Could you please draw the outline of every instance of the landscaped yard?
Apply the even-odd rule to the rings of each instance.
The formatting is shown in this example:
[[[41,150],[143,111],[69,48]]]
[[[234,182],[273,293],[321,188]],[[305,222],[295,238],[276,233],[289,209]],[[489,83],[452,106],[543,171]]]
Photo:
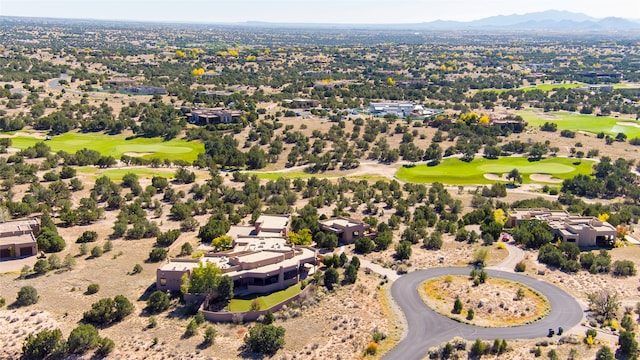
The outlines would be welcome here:
[[[326,178],[332,176],[325,176],[321,174],[317,174],[309,173],[301,171],[281,172],[270,172],[250,171],[245,172],[250,175],[257,175],[259,179],[264,180],[276,180],[280,178],[289,179],[295,179],[297,178],[306,179],[314,177],[319,177]]]
[[[525,157],[505,157],[493,160],[482,158],[477,158],[468,163],[456,158],[445,159],[437,166],[418,165],[413,167],[403,167],[398,170],[396,177],[401,180],[409,182],[422,183],[439,182],[445,184],[461,185],[470,184],[491,184],[497,181],[484,174],[492,174],[499,177],[515,168],[519,171],[523,178],[523,183],[544,183],[545,181],[532,179],[530,175],[543,174],[550,175],[558,179],[565,179],[573,177],[579,174],[591,174],[594,160],[563,158],[550,158],[537,161],[530,161]],[[552,183],[558,181],[547,181]]]
[[[254,295],[246,297],[232,299],[229,303],[228,308],[229,312],[243,312],[250,311],[254,301],[257,301],[260,310],[267,309],[283,301],[296,295],[302,291],[300,282],[297,284],[286,289],[262,296]]]
[[[127,140],[125,135],[108,135],[101,133],[89,133],[69,132],[52,138],[44,142],[55,152],[63,150],[69,153],[73,153],[84,148],[92,149],[98,151],[103,155],[119,158],[124,154],[146,158],[156,158],[191,162],[197,159],[198,154],[204,152],[204,145],[198,142],[175,139],[165,141],[161,138],[136,138]],[[12,138],[12,147],[22,149],[32,146],[36,143],[43,141],[40,137],[17,136]]]
[[[597,134],[601,132],[614,136],[621,132],[627,135],[628,138],[640,137],[640,122],[629,119],[625,119],[610,117],[600,117],[593,115],[589,115],[566,112],[545,112],[535,109],[527,109],[516,112],[527,122],[530,127],[538,127],[548,122],[557,124],[559,130],[585,131]]]

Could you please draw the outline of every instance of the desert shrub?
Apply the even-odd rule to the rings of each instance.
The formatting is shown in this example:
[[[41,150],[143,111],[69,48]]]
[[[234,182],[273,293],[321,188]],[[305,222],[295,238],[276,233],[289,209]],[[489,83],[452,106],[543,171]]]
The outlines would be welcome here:
[[[104,357],[110,353],[112,352],[115,347],[115,343],[109,338],[105,337],[101,339],[100,340],[100,341],[98,349],[96,352],[100,355]]]
[[[43,359],[53,354],[61,353],[64,346],[64,342],[60,329],[48,330],[45,329],[34,335],[30,333],[26,338],[22,348],[23,358],[26,359]]]
[[[211,326],[208,326],[205,331],[203,343],[204,347],[208,347],[214,344],[217,333],[215,329]]]
[[[34,272],[39,275],[45,274],[51,270],[51,267],[48,261],[44,259],[41,259],[37,260],[33,267]]]
[[[452,312],[454,314],[460,314],[462,310],[463,306],[463,305],[460,299],[458,298],[456,298]]]
[[[635,338],[635,333],[627,331],[622,331],[619,336],[618,342],[620,353],[627,355],[635,355],[638,350],[638,344]]]
[[[81,236],[77,238],[76,243],[81,243],[94,242],[97,240],[98,236],[97,232],[93,231],[84,231],[82,235]]]
[[[271,355],[275,354],[285,343],[285,329],[282,327],[271,325],[266,325],[258,323],[249,331],[249,335],[245,339],[245,343],[249,351],[262,354]]]
[[[521,261],[516,264],[515,269],[516,272],[524,272],[526,269],[526,263],[523,261]]]
[[[362,254],[366,254],[372,252],[375,247],[375,246],[374,242],[370,239],[366,237],[361,237],[355,241],[355,249],[354,247],[355,252]]]
[[[0,308],[4,307],[6,303],[6,300],[2,297],[0,297]]]
[[[184,256],[191,255],[193,251],[192,245],[190,243],[186,242],[181,247],[181,249],[180,256]]]
[[[368,355],[374,355],[377,353],[378,349],[378,345],[377,343],[372,341],[368,343],[365,349],[365,354]]]
[[[28,285],[22,287],[17,294],[17,298],[16,301],[17,305],[22,306],[26,306],[34,304],[38,302],[39,297],[37,291],[34,287]]]
[[[191,337],[195,335],[197,333],[198,325],[194,318],[188,324],[185,330],[184,337]]]
[[[467,312],[467,314],[466,319],[469,320],[473,320],[474,316],[474,310],[471,308],[469,308]]]
[[[143,269],[141,265],[140,264],[136,264],[133,269],[132,272],[132,274],[136,274],[141,273]]]
[[[162,248],[155,248],[151,250],[149,254],[149,258],[148,258],[150,262],[158,262],[166,259],[167,255],[167,250]]]
[[[479,339],[477,339],[474,343],[471,348],[471,353],[472,355],[477,357],[481,356],[485,353],[487,346],[486,344]]]
[[[89,324],[82,324],[77,327],[73,329],[68,338],[67,343],[67,348],[69,353],[78,354],[86,353],[85,352],[98,346],[100,339],[98,335],[98,331],[93,325]]]
[[[618,260],[613,263],[613,271],[614,275],[619,276],[632,276],[636,275],[636,272],[635,265],[632,261],[628,260]]]
[[[96,246],[92,248],[91,253],[91,257],[96,258],[101,257],[103,253],[103,249],[101,247],[97,246]]]
[[[154,314],[159,313],[168,309],[170,304],[170,300],[168,295],[162,291],[158,290],[151,294],[147,302],[147,309],[150,313]]]
[[[92,305],[90,310],[86,311],[83,315],[83,321],[90,323],[102,325],[120,321],[133,312],[133,306],[129,300],[122,295],[118,295],[113,298],[104,298],[93,304]]]
[[[88,285],[86,292],[88,294],[94,294],[98,292],[100,288],[99,284],[95,283],[91,283],[93,284]]]

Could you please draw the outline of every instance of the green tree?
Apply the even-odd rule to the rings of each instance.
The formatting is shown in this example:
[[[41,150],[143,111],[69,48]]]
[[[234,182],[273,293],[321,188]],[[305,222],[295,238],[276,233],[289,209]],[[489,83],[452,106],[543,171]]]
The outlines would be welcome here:
[[[485,352],[487,345],[479,339],[477,339],[474,343],[471,348],[471,354],[476,357],[482,356]]]
[[[166,259],[167,255],[167,250],[163,248],[155,248],[150,251],[149,256],[148,258],[150,262],[158,262]]]
[[[68,352],[75,354],[82,354],[89,350],[97,347],[100,339],[98,334],[98,330],[94,326],[90,324],[82,324],[77,327],[73,329],[68,338],[67,342]]]
[[[208,326],[205,331],[204,337],[203,344],[204,347],[208,347],[214,344],[217,333],[215,329],[211,326]]]
[[[222,235],[217,237],[213,240],[211,244],[215,249],[217,251],[226,250],[231,248],[233,243],[233,239],[231,236],[227,235]]]
[[[38,259],[35,263],[33,267],[33,271],[38,275],[42,275],[50,271],[51,267],[48,261],[44,259]]]
[[[458,298],[456,298],[452,312],[454,314],[460,314],[463,308],[463,305],[460,299]]]
[[[30,360],[37,360],[44,359],[53,354],[61,353],[64,346],[64,341],[62,337],[62,333],[59,329],[49,330],[44,329],[36,334],[37,335],[29,334],[26,338],[22,348],[23,358]]]
[[[400,243],[396,245],[395,250],[395,255],[396,259],[400,260],[409,259],[412,253],[411,243],[408,241],[401,241]]]
[[[27,306],[38,303],[39,297],[36,289],[29,285],[21,287],[17,294],[16,304],[20,306]]]
[[[603,346],[597,351],[595,360],[614,360],[615,358],[613,353],[610,348],[606,346]]]
[[[361,254],[365,254],[370,253],[374,249],[376,245],[374,243],[370,238],[366,237],[361,237],[356,240],[355,243],[354,247],[354,251]]]
[[[249,351],[256,353],[263,354],[271,356],[275,354],[278,350],[284,346],[285,342],[285,329],[282,327],[271,325],[266,325],[259,323],[249,330],[249,334],[245,339],[245,343]]]
[[[635,333],[627,331],[622,331],[619,336],[618,343],[620,352],[623,354],[632,356],[636,354],[638,350],[638,344],[635,338]]]
[[[332,290],[334,285],[339,282],[339,276],[338,272],[335,268],[331,267],[329,267],[324,274],[324,285],[330,290]]]
[[[184,337],[190,337],[194,336],[197,332],[198,327],[198,323],[194,320],[196,319],[192,319],[188,324],[185,330]]]
[[[147,309],[151,314],[155,314],[159,313],[168,309],[170,304],[170,300],[168,295],[164,292],[159,290],[152,293],[149,297],[147,301]]]
[[[344,273],[344,279],[346,283],[352,284],[356,282],[357,278],[357,274],[358,270],[354,264],[349,264],[347,268]]]
[[[522,184],[523,180],[522,176],[517,168],[515,168],[511,170],[507,176],[507,180],[508,179],[512,181],[512,185],[515,185],[516,182]]]
[[[309,229],[308,228],[304,228],[297,232],[298,233],[292,232],[289,235],[289,240],[292,244],[297,245],[310,245],[313,241],[311,233]]]
[[[198,236],[203,242],[212,242],[216,238],[220,236],[224,235],[230,230],[230,225],[228,221],[224,220],[220,220],[212,216],[205,225],[201,227],[199,231]]]

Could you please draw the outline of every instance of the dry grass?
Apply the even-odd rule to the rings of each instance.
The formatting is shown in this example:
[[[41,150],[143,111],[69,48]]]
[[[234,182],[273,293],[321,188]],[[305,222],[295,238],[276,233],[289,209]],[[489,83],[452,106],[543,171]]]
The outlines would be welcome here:
[[[426,304],[439,313],[458,321],[485,327],[502,327],[523,325],[538,320],[550,312],[550,306],[546,298],[531,288],[518,283],[502,279],[487,279],[486,283],[474,286],[472,281],[466,276],[449,276],[428,280],[419,287],[419,292]],[[452,314],[453,305],[456,299],[460,299],[464,308],[460,314]],[[475,314],[471,321],[466,318],[468,309],[473,309]],[[524,297],[516,301],[516,293],[521,289],[524,293]]]

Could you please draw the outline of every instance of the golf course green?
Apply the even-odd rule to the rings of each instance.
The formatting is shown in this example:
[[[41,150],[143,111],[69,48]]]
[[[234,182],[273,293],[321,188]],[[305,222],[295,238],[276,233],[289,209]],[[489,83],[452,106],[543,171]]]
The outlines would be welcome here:
[[[619,118],[580,114],[569,112],[560,111],[556,112],[544,112],[534,109],[517,110],[517,114],[521,116],[527,122],[529,127],[533,128],[537,128],[547,122],[553,123],[557,124],[559,130],[585,131],[596,134],[602,132],[614,136],[620,133],[626,134],[628,139],[640,137],[640,122],[629,119],[623,119]]]
[[[456,158],[449,158],[444,160],[436,166],[420,165],[412,167],[403,167],[398,170],[395,175],[399,180],[416,183],[428,183],[439,182],[444,184],[457,185],[480,184],[491,184],[501,180],[486,178],[485,173],[500,177],[514,169],[518,169],[523,178],[523,183],[547,183],[542,179],[532,180],[531,175],[538,174],[549,175],[557,179],[565,179],[573,177],[579,174],[591,174],[593,165],[596,161],[583,159],[561,158],[550,158],[537,161],[530,161],[524,157],[505,157],[493,160],[478,158],[468,163]]]
[[[204,152],[204,145],[198,142],[175,139],[165,141],[161,138],[135,138],[127,140],[126,135],[108,135],[101,133],[91,133],[69,132],[44,141],[36,136],[20,136],[12,137],[12,148],[24,149],[43,141],[55,152],[63,150],[69,153],[73,153],[84,148],[95,150],[106,156],[112,156],[119,159],[124,154],[130,154],[147,159],[156,158],[191,162],[197,159],[198,154]]]

